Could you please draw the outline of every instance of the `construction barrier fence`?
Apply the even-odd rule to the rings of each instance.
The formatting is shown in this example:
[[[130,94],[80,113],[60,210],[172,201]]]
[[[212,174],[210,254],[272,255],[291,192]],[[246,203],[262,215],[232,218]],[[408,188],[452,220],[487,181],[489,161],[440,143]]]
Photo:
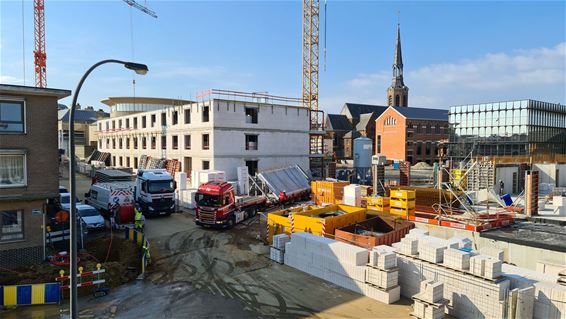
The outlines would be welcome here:
[[[59,304],[61,297],[60,283],[45,283],[43,284],[15,285],[7,286],[0,286],[0,306],[34,305],[49,304]]]
[[[147,267],[150,261],[150,246],[149,242],[145,237],[143,233],[135,230],[131,228],[125,229],[125,239],[130,240],[135,242],[142,247],[141,269],[141,273],[144,274]]]

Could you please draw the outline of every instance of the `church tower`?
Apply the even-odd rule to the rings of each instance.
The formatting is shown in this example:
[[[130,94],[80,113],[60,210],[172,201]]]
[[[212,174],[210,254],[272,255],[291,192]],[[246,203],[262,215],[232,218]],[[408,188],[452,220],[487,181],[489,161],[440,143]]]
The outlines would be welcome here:
[[[403,67],[401,47],[400,30],[400,25],[398,22],[397,34],[397,38],[395,52],[394,56],[393,71],[392,82],[391,86],[387,90],[387,106],[395,106],[408,107],[408,94],[409,88],[404,84],[403,77]]]

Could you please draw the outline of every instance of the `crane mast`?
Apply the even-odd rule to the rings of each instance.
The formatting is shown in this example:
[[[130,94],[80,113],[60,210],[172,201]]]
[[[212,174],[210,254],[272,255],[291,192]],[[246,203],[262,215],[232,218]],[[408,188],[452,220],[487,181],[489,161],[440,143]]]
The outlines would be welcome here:
[[[319,77],[319,56],[320,22],[320,0],[303,0],[302,35],[303,46],[302,51],[302,96],[304,107],[309,108],[310,124],[309,144],[310,150],[309,155],[310,169],[314,179],[323,178],[323,158],[324,154],[323,145],[323,135],[324,133],[322,112],[319,111],[318,101]]]
[[[47,84],[46,77],[46,63],[45,40],[45,23],[44,4],[44,0],[34,0],[34,21],[35,43],[34,55],[35,75],[35,79],[36,87],[45,88]]]

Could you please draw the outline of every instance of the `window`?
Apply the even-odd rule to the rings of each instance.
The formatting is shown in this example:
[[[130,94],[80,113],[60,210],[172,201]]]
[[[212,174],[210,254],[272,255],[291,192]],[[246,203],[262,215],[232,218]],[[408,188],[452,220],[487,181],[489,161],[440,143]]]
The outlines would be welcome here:
[[[107,132],[109,129],[109,123],[107,120],[105,123],[105,128]]]
[[[202,169],[205,170],[209,170],[210,168],[210,161],[204,160],[202,162]]]
[[[161,113],[161,124],[162,126],[166,126],[167,124],[166,117],[166,113]]]
[[[258,108],[245,107],[246,124],[247,123],[257,124],[258,122]]]
[[[122,120],[119,120],[118,123],[118,129],[122,128]]]
[[[416,155],[421,155],[422,153],[422,143],[420,142],[418,142],[416,146]]]
[[[173,136],[172,137],[172,148],[174,149],[178,149],[178,137],[179,136],[175,135]]]
[[[429,125],[425,125],[425,128],[426,134],[431,134],[431,126]]]
[[[134,147],[132,148],[137,149],[138,149],[138,137],[134,137],[133,139]]]
[[[123,142],[122,138],[119,138],[119,149],[122,149],[123,147]]]
[[[102,131],[102,123],[98,123],[98,131]]]
[[[114,137],[112,140],[112,149],[116,149],[116,140]]]
[[[115,127],[115,122],[113,119],[112,124],[112,129],[115,130],[116,126]]]
[[[0,241],[7,241],[23,239],[24,238],[23,227],[23,210],[12,210],[8,211],[0,211]]]
[[[431,155],[431,144],[430,142],[426,142],[425,151],[425,155]]]
[[[189,109],[185,109],[184,112],[184,123],[186,124],[190,124],[191,120],[191,110]]]
[[[167,147],[167,136],[162,136],[161,139],[161,147],[162,149],[166,149]]]
[[[207,150],[209,149],[209,134],[203,134],[202,137],[202,149]]]
[[[136,129],[137,129],[137,117],[135,118],[133,118],[133,128]]]
[[[18,151],[13,152],[11,151],[4,151],[0,156],[0,188],[16,187],[27,186],[26,161],[26,155]]]
[[[126,138],[125,141],[125,148],[128,149],[130,148],[130,138]]]
[[[130,157],[126,157],[126,166],[129,167],[130,167]]]
[[[125,124],[125,128],[130,128],[130,122],[128,117],[125,121],[126,125]]]
[[[178,111],[173,111],[172,116],[172,125],[177,125],[178,123]]]
[[[136,157],[134,157],[134,168],[136,168],[137,170],[138,166],[138,158]]]
[[[147,148],[147,139],[146,137],[142,137],[142,148],[145,149]]]
[[[185,149],[190,150],[191,148],[191,135],[185,135],[184,137],[184,141]]]
[[[377,135],[377,147],[376,147],[378,155],[380,152],[381,154],[381,135]]]
[[[119,166],[122,167],[123,165],[123,158],[121,155],[119,158]]]
[[[391,125],[396,125],[396,119],[391,116],[387,117],[384,121],[384,125],[386,126]]]
[[[394,106],[399,106],[400,104],[400,97],[401,96],[397,95],[395,97],[395,102]]]
[[[156,138],[157,137],[153,136],[151,138],[151,149],[156,149]]]
[[[258,150],[258,135],[247,135],[246,133],[245,138],[245,144],[246,150]]]
[[[153,114],[151,116],[151,127],[154,127],[156,123],[156,116],[157,115]]]
[[[210,107],[206,106],[204,108],[203,106],[202,117],[202,122],[209,122],[209,108]]]
[[[0,101],[0,133],[25,133],[24,108],[24,101]]]
[[[146,116],[142,116],[142,118],[141,122],[142,128],[146,128]]]

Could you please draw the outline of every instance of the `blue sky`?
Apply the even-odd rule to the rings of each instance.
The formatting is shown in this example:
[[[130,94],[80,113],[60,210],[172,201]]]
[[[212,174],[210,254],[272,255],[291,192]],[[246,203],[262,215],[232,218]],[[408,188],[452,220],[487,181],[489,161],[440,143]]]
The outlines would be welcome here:
[[[542,2],[510,1],[497,2],[485,1],[329,1],[328,5],[326,72],[321,57],[320,91],[321,107],[328,112],[338,112],[344,102],[385,104],[385,89],[390,83],[398,11],[401,12],[401,32],[406,85],[410,87],[409,106],[445,108],[451,105],[526,98],[565,103],[565,5],[563,1]],[[297,97],[301,96],[301,1],[246,1],[212,2],[138,0],[155,11],[159,17],[154,19],[120,1],[46,1],[47,77],[49,87],[74,89],[82,73],[94,62],[107,58],[132,59],[149,65],[150,71],[145,77],[136,76],[136,96],[178,97],[189,98],[202,89],[215,88],[250,91],[267,91],[273,94]],[[23,84],[23,53],[25,53],[25,83],[33,86],[33,1],[24,1],[24,33],[22,38],[22,2],[1,0],[0,5],[0,81],[4,83]],[[110,96],[132,95],[132,74],[118,65],[107,65],[94,72],[84,86],[79,101],[83,105],[101,106],[100,100]]]

